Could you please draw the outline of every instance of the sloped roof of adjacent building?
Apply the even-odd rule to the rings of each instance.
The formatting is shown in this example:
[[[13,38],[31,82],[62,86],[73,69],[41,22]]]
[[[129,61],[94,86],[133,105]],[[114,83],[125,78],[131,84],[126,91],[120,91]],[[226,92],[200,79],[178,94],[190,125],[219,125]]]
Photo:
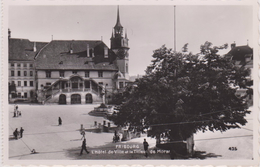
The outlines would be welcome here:
[[[42,48],[48,43],[46,42],[33,42],[27,39],[23,39],[9,38],[9,56],[9,60],[14,61],[33,61],[35,56],[40,50]],[[36,45],[36,51],[35,53],[33,49],[34,45]]]
[[[229,51],[227,55],[232,55],[232,60],[239,61],[240,61],[240,64],[244,64],[246,59],[246,56],[251,55],[251,60],[253,60],[253,49],[248,46],[249,45],[245,45],[243,46],[238,46],[233,48]]]
[[[92,49],[97,47],[101,45],[105,45],[106,46],[102,41],[82,40],[54,40],[49,43],[37,54],[35,58],[36,60],[36,68],[39,69],[43,69],[48,70],[46,69],[68,70],[82,70],[86,69],[89,70],[93,69],[98,70],[117,70],[116,66],[110,62],[108,61],[95,63],[93,58],[91,57],[87,57],[87,48]],[[70,51],[71,50],[74,52],[70,53]],[[97,56],[99,55],[94,55]]]

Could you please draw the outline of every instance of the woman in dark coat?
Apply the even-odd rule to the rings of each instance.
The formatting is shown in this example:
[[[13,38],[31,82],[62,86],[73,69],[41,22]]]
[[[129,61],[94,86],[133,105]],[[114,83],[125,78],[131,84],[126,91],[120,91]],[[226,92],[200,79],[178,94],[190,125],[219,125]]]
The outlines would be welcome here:
[[[59,125],[62,125],[62,119],[59,117],[58,121]]]
[[[13,133],[13,134],[16,140],[17,138],[18,140],[18,129],[16,128],[14,132]]]

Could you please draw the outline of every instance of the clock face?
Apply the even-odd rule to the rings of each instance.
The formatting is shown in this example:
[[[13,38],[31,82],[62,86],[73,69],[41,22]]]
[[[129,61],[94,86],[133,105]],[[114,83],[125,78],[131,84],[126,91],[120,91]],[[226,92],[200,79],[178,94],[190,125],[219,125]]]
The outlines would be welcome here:
[[[127,50],[123,49],[119,49],[117,52],[118,57],[121,59],[125,58],[125,57],[127,54]]]

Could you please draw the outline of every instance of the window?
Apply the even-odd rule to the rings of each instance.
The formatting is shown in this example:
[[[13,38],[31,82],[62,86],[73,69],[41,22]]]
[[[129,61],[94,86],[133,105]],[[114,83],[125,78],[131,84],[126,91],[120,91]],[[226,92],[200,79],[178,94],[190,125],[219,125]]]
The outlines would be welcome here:
[[[103,82],[98,82],[99,85],[103,85]]]
[[[17,71],[17,75],[20,76],[21,76],[21,72],[19,71]]]
[[[128,73],[128,63],[126,63],[126,73]]]
[[[27,76],[27,71],[24,71],[24,76]]]
[[[27,92],[24,93],[24,98],[27,98]]]
[[[14,76],[14,71],[11,71],[11,76]]]
[[[27,81],[24,81],[24,86],[27,86]]]
[[[21,86],[21,81],[18,81],[18,86]]]
[[[30,64],[30,67],[33,67],[33,64]]]
[[[104,49],[104,58],[108,58],[108,48],[106,46]]]
[[[24,66],[22,67],[27,67],[27,63],[26,63],[22,65]]]
[[[119,82],[119,88],[123,88],[124,87],[123,83],[124,84],[123,82]]]
[[[47,82],[46,85],[49,86],[52,84],[49,82]]]
[[[60,73],[59,71],[60,77],[64,77],[64,71],[60,71]]]
[[[11,84],[14,85],[15,85],[15,81],[11,81]]]
[[[72,71],[72,74],[77,74],[77,71]]]
[[[14,63],[11,63],[11,67],[14,67]]]
[[[103,72],[102,71],[98,71],[98,77],[103,77]]]
[[[46,78],[51,78],[51,71],[46,71]]]
[[[85,77],[87,77],[88,79],[89,75],[89,71],[85,71]]]
[[[22,93],[18,92],[18,98],[21,98],[21,94]]]
[[[19,63],[18,62],[17,67],[21,67],[21,64]]]
[[[33,87],[33,81],[30,81],[30,87]]]
[[[30,71],[30,76],[33,76],[33,71]]]

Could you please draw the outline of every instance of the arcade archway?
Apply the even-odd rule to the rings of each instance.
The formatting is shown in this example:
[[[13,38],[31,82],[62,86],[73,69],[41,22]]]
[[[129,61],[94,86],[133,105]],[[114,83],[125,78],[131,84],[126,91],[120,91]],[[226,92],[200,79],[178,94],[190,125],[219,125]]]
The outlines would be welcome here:
[[[66,95],[62,94],[59,96],[59,104],[66,104]]]
[[[81,95],[79,94],[75,94],[71,95],[71,104],[81,104]]]

